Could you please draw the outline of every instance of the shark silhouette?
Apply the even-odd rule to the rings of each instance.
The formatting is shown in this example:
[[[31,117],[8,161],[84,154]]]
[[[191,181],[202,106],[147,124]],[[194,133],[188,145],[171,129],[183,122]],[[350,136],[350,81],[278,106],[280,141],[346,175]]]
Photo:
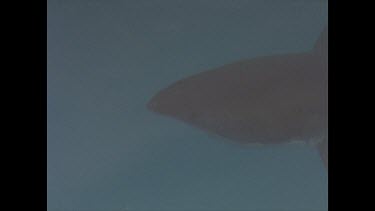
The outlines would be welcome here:
[[[305,141],[313,144],[319,152],[326,168],[328,169],[328,27],[326,27],[321,34],[312,50],[306,52],[282,55],[269,56],[239,61],[197,74],[178,81],[156,94],[147,105],[149,109],[157,113],[178,119],[193,126],[243,144],[276,144],[297,141]]]

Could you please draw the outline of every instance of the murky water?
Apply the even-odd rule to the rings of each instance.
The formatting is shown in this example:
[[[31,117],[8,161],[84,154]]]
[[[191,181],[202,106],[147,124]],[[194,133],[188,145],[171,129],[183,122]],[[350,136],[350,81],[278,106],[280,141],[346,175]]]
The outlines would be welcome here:
[[[242,147],[219,137],[207,134],[177,121],[154,114],[146,109],[145,104],[157,91],[179,79],[236,60],[266,55],[305,51],[311,49],[322,29],[327,23],[327,2],[314,0],[109,0],[48,0],[48,211],[85,211],[202,210],[299,211],[327,210],[327,173],[316,151],[306,145],[290,145],[263,147]]]

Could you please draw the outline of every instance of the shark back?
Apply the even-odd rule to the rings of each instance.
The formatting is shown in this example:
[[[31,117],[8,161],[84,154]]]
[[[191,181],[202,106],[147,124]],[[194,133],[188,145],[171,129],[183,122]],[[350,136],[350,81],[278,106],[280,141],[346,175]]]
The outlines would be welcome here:
[[[174,118],[200,129],[213,133],[243,144],[271,144],[307,140],[326,140],[316,146],[327,166],[328,160],[327,140],[328,128],[328,29],[325,28],[312,50],[304,53],[295,54],[277,55],[245,60],[224,65],[186,78],[178,81],[157,93],[147,105],[150,109],[160,114]]]

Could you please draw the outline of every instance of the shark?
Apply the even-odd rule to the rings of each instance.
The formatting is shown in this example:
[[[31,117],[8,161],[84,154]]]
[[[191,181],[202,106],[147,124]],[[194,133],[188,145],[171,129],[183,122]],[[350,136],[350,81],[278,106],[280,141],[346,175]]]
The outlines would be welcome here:
[[[241,60],[210,69],[177,81],[156,93],[147,104],[147,108],[153,112],[181,121],[201,130],[218,135],[235,142],[246,145],[257,144],[261,145],[290,143],[295,141],[310,143],[319,153],[324,165],[328,171],[328,25],[322,31],[311,50],[303,52],[265,56]]]

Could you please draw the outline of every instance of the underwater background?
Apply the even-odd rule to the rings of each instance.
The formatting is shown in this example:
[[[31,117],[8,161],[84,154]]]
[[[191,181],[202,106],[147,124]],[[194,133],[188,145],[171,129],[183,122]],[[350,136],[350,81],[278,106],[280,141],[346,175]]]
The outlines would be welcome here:
[[[279,145],[260,147],[243,147],[217,136],[210,135],[178,121],[160,116],[147,110],[146,104],[155,93],[181,78],[241,59],[310,50],[327,22],[328,14],[327,1],[313,0],[48,0],[48,158],[47,171],[48,211],[201,211],[205,210],[220,211],[326,211],[328,206],[327,173],[316,150],[307,145]]]

